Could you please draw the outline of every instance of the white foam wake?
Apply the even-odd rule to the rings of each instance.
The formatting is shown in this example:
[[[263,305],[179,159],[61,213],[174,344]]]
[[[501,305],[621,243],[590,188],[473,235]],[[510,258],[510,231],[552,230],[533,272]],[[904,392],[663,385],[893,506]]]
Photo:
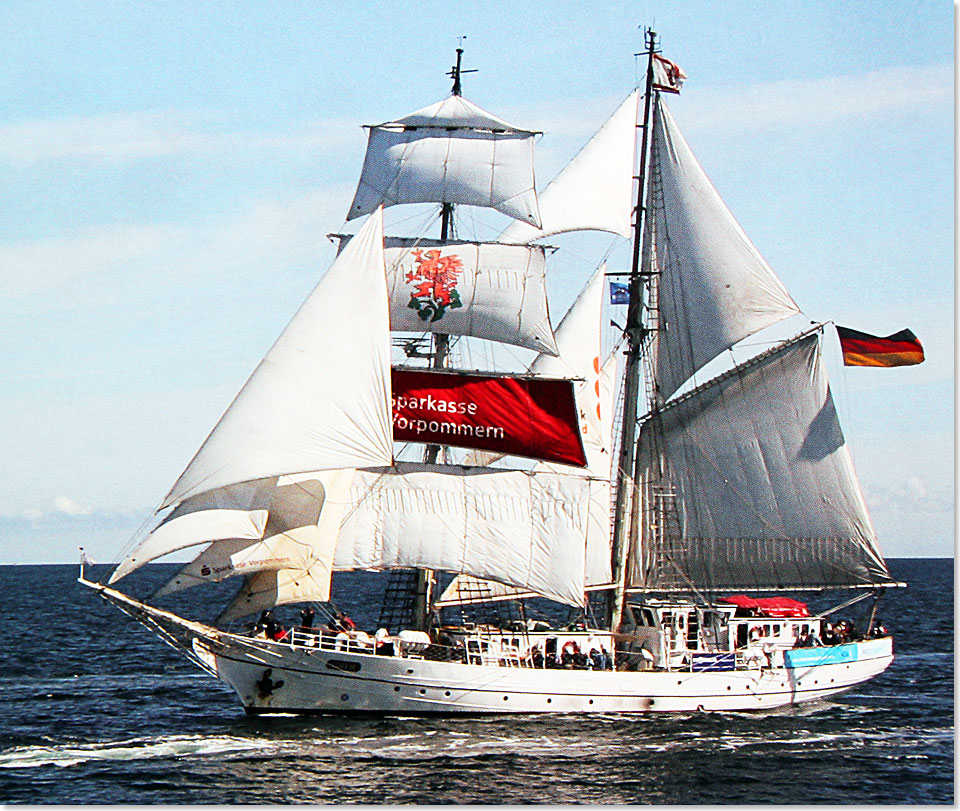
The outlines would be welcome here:
[[[272,747],[271,743],[230,736],[167,736],[163,737],[76,745],[40,746],[15,747],[0,754],[0,768],[13,769],[49,766],[67,767],[90,761],[135,760],[191,756],[199,757],[251,751],[261,752]]]

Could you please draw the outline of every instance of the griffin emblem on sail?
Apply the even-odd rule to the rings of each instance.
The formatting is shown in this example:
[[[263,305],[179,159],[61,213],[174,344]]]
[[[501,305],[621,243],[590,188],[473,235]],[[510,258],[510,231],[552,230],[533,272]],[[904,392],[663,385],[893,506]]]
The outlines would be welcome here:
[[[418,315],[423,321],[432,323],[442,319],[448,308],[455,309],[463,306],[459,293],[456,288],[457,278],[462,270],[462,262],[456,254],[441,257],[441,250],[434,249],[425,251],[416,248],[412,253],[417,264],[416,269],[406,274],[406,282],[418,282],[414,287],[408,307],[417,311]]]

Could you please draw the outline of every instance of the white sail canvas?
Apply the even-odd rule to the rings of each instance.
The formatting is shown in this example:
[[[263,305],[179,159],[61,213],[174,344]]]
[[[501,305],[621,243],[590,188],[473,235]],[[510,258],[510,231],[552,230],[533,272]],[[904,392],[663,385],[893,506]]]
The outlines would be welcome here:
[[[398,120],[371,127],[359,185],[347,216],[348,220],[370,213],[378,207],[406,203],[454,203],[493,208],[511,217],[539,226],[540,220],[534,181],[533,142],[536,132],[516,128],[493,116],[460,96],[451,97]]]
[[[843,585],[889,580],[837,416],[822,360],[818,334],[813,334],[705,385],[660,411],[662,437],[656,440],[652,423],[642,431],[640,449],[649,460],[657,458],[651,443],[659,443],[678,499],[684,542],[681,563],[688,577],[705,586],[720,588]]]
[[[726,207],[683,138],[663,101],[657,104],[653,124],[653,158],[657,171],[652,174],[649,210],[654,221],[654,241],[657,266],[660,272],[659,305],[660,319],[657,336],[657,370],[660,397],[666,399],[702,366],[747,336],[800,312],[799,308]]]
[[[628,238],[632,233],[632,223],[635,153],[639,91],[634,91],[583,148],[538,195],[542,226],[538,228],[517,219],[500,234],[500,241],[526,243],[555,234],[579,230],[596,230],[610,232]]]
[[[390,308],[390,326],[393,331],[471,336],[518,346],[549,354],[557,352],[547,301],[545,252],[542,246],[505,245],[498,243],[451,240],[444,242],[422,238],[385,237],[384,249]],[[338,235],[344,247],[352,236]]]
[[[164,500],[163,508],[196,494],[233,483],[298,472],[389,464],[392,459],[392,430],[390,412],[390,352],[387,295],[384,272],[382,218],[379,213],[370,219],[340,254],[254,372]]]
[[[589,478],[523,471],[404,463],[392,468],[357,471],[351,490],[352,508],[342,523],[335,561],[336,569],[378,569],[420,567],[464,573],[527,589],[570,605],[583,604],[584,552],[588,523],[590,492],[595,482]]]
[[[240,575],[250,575],[259,571],[289,570],[295,572],[310,570],[319,589],[311,599],[321,601],[328,599],[329,579],[339,523],[342,519],[345,494],[353,475],[352,469],[280,478],[269,497],[268,519],[260,540],[226,538],[214,542],[155,593],[155,597]],[[321,576],[322,570],[327,572],[326,581]]]

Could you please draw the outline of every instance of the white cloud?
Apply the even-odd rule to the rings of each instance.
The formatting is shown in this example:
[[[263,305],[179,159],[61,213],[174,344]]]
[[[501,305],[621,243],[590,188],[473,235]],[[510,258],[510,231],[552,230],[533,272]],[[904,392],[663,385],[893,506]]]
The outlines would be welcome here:
[[[82,506],[71,498],[64,496],[57,496],[53,502],[55,509],[59,512],[69,515],[91,515],[91,510]]]
[[[870,73],[812,79],[784,80],[747,86],[690,88],[685,91],[686,98],[679,116],[687,129],[708,128],[712,131],[722,130],[725,135],[735,131],[808,126],[822,127],[836,122],[868,119],[903,111],[927,108],[949,110],[953,103],[953,66],[949,63],[935,65],[888,68]]]
[[[31,521],[37,521],[41,519],[44,515],[43,511],[36,508],[29,508],[22,511],[21,515],[25,518]]]
[[[245,130],[229,131],[220,115],[209,112],[189,113],[166,111],[142,111],[104,116],[33,120],[0,126],[0,160],[15,165],[26,165],[55,160],[81,160],[89,162],[118,163],[184,154],[229,153],[248,150],[290,151],[331,149],[331,145],[351,143],[356,139],[357,122],[331,120],[303,125],[299,133],[281,134]]]
[[[127,278],[150,278],[169,282],[189,278],[191,285],[203,278],[231,278],[234,282],[243,271],[261,272],[305,259],[319,267],[318,256],[325,256],[330,245],[324,236],[329,223],[343,217],[353,188],[323,188],[286,201],[256,201],[238,215],[216,221],[186,226],[129,224],[89,227],[47,239],[0,246],[0,277],[7,298],[55,290],[71,279],[83,278],[85,295],[98,296],[92,280],[119,272]],[[72,299],[72,307],[83,303]],[[57,303],[52,296],[47,303]]]
[[[920,477],[915,475],[910,477],[907,481],[907,491],[910,498],[917,502],[922,502],[926,500],[928,496],[928,488],[925,481]]]

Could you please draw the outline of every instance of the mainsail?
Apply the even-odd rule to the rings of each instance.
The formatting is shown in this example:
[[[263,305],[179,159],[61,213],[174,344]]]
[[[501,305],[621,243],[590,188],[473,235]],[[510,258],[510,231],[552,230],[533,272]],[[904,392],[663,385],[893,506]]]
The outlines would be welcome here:
[[[889,581],[837,416],[822,359],[819,332],[792,341],[709,382],[656,411],[642,427],[639,450],[646,463],[647,501],[652,511],[658,498],[676,499],[682,540],[648,530],[646,538],[659,540],[639,550],[632,578],[634,587],[657,588],[677,581],[678,570],[701,589],[764,589],[860,585]],[[668,492],[655,492],[661,461],[665,472],[661,482]],[[664,522],[662,511],[648,513],[648,522]]]

